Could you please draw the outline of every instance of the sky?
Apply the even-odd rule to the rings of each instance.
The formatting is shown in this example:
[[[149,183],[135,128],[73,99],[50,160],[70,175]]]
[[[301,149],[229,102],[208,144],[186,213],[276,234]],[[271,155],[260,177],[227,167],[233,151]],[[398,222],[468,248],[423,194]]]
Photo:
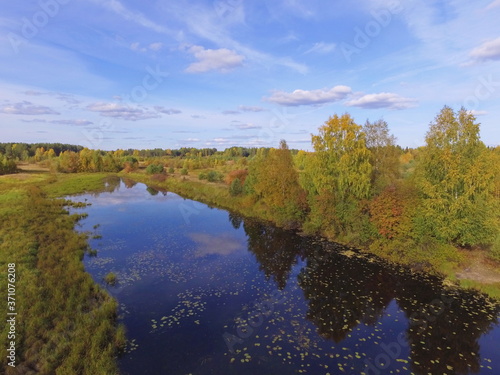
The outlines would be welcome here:
[[[195,147],[224,149],[233,146],[256,147],[277,147],[284,138],[291,148],[311,150],[311,137],[331,115],[349,113],[360,126],[367,121],[385,120],[401,147],[418,147],[424,145],[429,125],[444,106],[472,111],[481,125],[481,138],[489,146],[500,145],[500,0],[360,0],[356,1],[292,0],[190,0],[163,1],[97,0],[25,0],[1,3],[0,10],[0,142],[62,142],[103,150]]]

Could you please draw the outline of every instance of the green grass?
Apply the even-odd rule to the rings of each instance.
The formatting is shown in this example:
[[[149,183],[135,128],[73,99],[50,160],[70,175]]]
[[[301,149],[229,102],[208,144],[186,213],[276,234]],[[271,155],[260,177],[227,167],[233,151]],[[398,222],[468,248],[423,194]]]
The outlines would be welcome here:
[[[106,173],[80,173],[76,174],[55,174],[47,179],[47,183],[42,187],[49,197],[61,197],[67,195],[71,195],[78,194],[90,191],[98,191],[104,189],[103,180],[110,174]]]
[[[115,285],[117,281],[117,277],[115,273],[111,272],[110,272],[104,277],[104,281],[109,285]]]
[[[7,356],[0,356],[0,372],[8,374],[118,374],[116,362],[117,347],[124,343],[124,330],[116,326],[116,301],[100,288],[85,271],[81,260],[87,247],[86,236],[73,231],[78,216],[68,215],[63,206],[63,200],[49,198],[103,188],[103,175],[52,175],[44,173],[25,176],[3,176],[0,180],[0,266],[0,284],[7,285],[7,264],[16,263],[16,305],[17,319],[15,344],[17,352],[16,369],[6,365]],[[7,348],[7,325],[1,325],[1,346]],[[7,305],[3,302],[0,306],[0,314],[5,317]]]
[[[474,289],[484,293],[495,299],[500,300],[500,283],[488,284],[484,284],[471,280],[459,280],[458,283],[462,288],[470,289]]]

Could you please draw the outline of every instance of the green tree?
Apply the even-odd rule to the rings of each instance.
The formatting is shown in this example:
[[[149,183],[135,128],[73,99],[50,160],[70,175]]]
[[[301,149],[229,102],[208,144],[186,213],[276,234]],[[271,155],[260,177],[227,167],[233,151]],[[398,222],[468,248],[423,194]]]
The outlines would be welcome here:
[[[59,172],[70,173],[77,173],[79,166],[79,154],[73,151],[63,151],[59,156],[57,163],[57,169]]]
[[[231,183],[229,189],[230,194],[233,196],[235,196],[240,195],[243,191],[243,186],[239,178],[235,178]]]
[[[246,181],[251,181],[253,193],[263,201],[268,206],[278,221],[284,223],[288,221],[300,221],[303,215],[306,203],[305,198],[305,193],[299,183],[298,174],[294,167],[293,159],[290,151],[287,146],[286,141],[282,140],[278,149],[273,148],[266,152],[262,152],[258,154],[249,171]]]
[[[373,122],[367,120],[362,130],[365,134],[366,146],[371,152],[370,161],[372,168],[371,180],[373,188],[373,193],[376,194],[395,181],[399,176],[399,158],[400,154],[399,149],[395,146],[396,138],[390,134],[387,122],[380,120]]]
[[[164,172],[164,167],[162,164],[158,164],[154,163],[156,164],[150,164],[145,170],[147,174],[159,174]]]
[[[223,178],[223,175],[219,172],[212,170],[207,173],[206,177],[209,182],[221,182]]]
[[[350,115],[346,113],[340,117],[336,114],[328,119],[319,129],[319,135],[312,135],[313,148],[316,152],[313,159],[306,166],[306,172],[312,181],[309,185],[310,202],[312,209],[310,224],[313,230],[324,229],[336,235],[352,233],[358,231],[355,227],[366,220],[360,217],[362,209],[360,201],[369,197],[371,190],[371,178],[372,168],[370,164],[370,152],[366,146],[365,135],[362,131],[362,127],[356,124]]]
[[[7,174],[15,173],[17,170],[16,164],[13,160],[8,158],[7,156],[0,154],[0,175]]]
[[[37,148],[35,152],[35,161],[38,162],[43,160],[44,158],[45,149],[42,147],[38,148]]]
[[[137,170],[139,167],[139,163],[137,159],[135,157],[131,156],[126,156],[123,163],[124,167],[124,171],[127,173]],[[122,154],[122,150],[118,150],[114,152],[115,159],[116,158],[121,157],[118,155]]]
[[[494,159],[479,137],[480,125],[471,113],[463,108],[457,113],[446,105],[436,117],[426,136],[426,146],[422,152],[416,169],[417,180],[422,198],[422,221],[426,224],[425,231],[439,240],[463,246],[467,246],[492,242],[495,232],[495,203],[493,195],[494,190],[495,170]]]
[[[50,148],[49,150],[45,152],[45,156],[49,159],[52,159],[57,156],[56,155],[54,149]]]
[[[117,161],[112,152],[108,152],[103,158],[102,161],[102,165],[103,171],[108,172],[118,172],[123,168],[121,164]]]

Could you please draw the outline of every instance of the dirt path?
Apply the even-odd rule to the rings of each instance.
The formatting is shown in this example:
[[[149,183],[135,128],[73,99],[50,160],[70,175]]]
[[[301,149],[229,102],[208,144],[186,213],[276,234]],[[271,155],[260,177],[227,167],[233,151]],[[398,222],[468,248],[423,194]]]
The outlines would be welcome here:
[[[476,250],[477,251],[467,252],[467,261],[462,271],[458,271],[456,275],[458,279],[466,279],[471,280],[485,284],[489,284],[500,283],[500,266],[487,258],[485,252]]]

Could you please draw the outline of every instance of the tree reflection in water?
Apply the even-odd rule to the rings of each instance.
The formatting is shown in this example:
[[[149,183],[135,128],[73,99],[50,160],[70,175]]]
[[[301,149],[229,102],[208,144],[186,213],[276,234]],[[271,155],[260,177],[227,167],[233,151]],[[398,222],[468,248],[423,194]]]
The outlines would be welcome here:
[[[492,329],[496,323],[500,308],[484,295],[474,291],[445,287],[442,278],[414,272],[402,267],[389,264],[376,257],[336,244],[309,237],[300,237],[289,231],[245,219],[244,228],[248,236],[248,248],[255,256],[267,279],[272,278],[280,289],[284,289],[293,267],[300,257],[306,263],[298,275],[298,284],[303,291],[308,305],[306,316],[317,328],[317,333],[325,339],[340,343],[360,324],[374,326],[383,318],[390,303],[394,300],[407,319],[404,335],[410,348],[410,363],[412,371],[417,374],[465,374],[478,372],[480,368],[479,338]]]
[[[280,290],[285,288],[293,266],[297,263],[297,257],[302,255],[303,249],[307,248],[308,239],[296,235],[292,232],[281,228],[264,224],[260,222],[245,219],[243,226],[248,238],[248,248],[255,256],[259,264],[260,271],[263,271],[267,279],[273,278]]]

